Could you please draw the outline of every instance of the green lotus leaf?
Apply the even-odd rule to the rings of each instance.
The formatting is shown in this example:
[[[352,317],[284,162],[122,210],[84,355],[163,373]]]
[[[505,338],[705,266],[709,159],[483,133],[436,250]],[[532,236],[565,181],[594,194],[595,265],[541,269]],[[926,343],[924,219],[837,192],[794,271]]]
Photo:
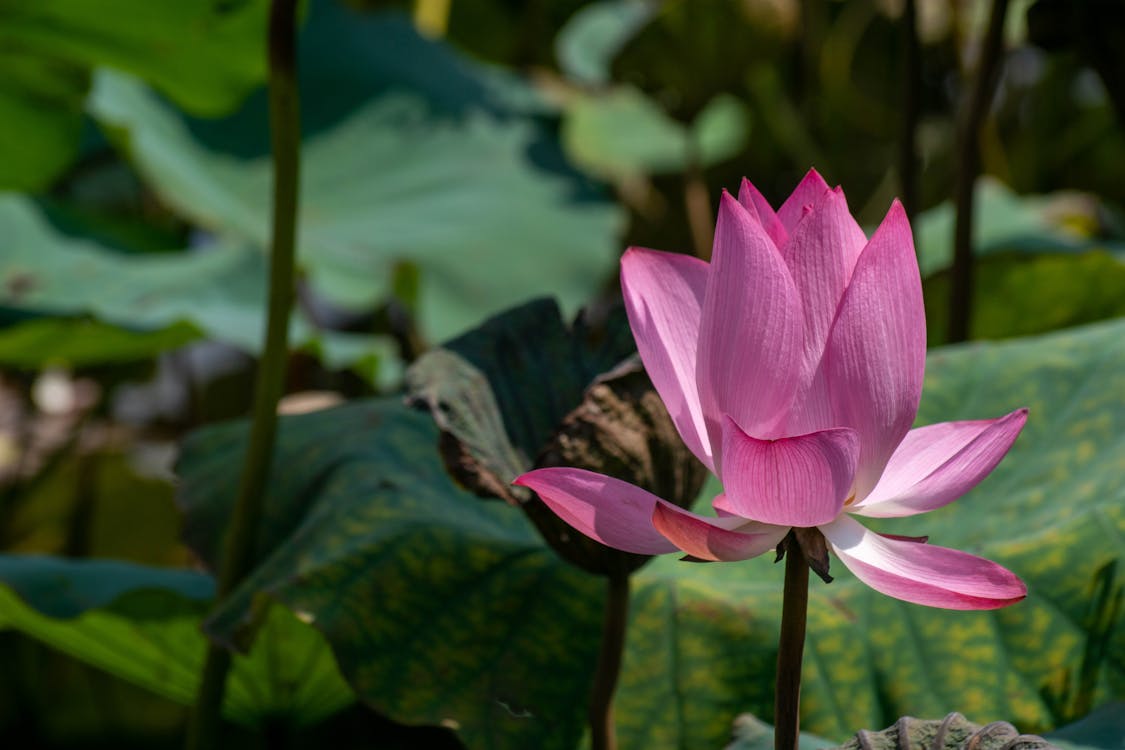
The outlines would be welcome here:
[[[982,554],[1016,571],[1030,586],[1026,601],[992,612],[956,612],[924,608],[882,596],[858,582],[839,565],[833,584],[812,583],[802,696],[802,726],[817,735],[840,740],[860,726],[885,726],[901,715],[942,715],[954,706],[980,724],[1003,717],[1027,732],[1041,733],[1081,717],[1074,705],[1097,705],[1125,689],[1125,628],[1103,625],[1097,592],[1118,590],[1125,549],[1120,542],[1125,529],[1125,411],[1116,382],[1125,370],[1125,320],[1035,338],[937,349],[930,353],[918,423],[997,416],[1019,406],[1031,407],[1028,427],[993,475],[968,495],[938,512],[871,524],[888,533],[929,536],[932,543]],[[665,555],[639,572],[617,714],[625,747],[680,743],[719,746],[737,709],[731,695],[743,695],[741,708],[760,716],[772,715],[773,673],[780,613],[782,571],[762,557],[739,565],[688,565]],[[1067,700],[1050,697],[1063,691]]]
[[[104,560],[72,560],[48,557],[0,555],[0,629],[13,628],[91,665],[189,707],[195,701],[207,643],[198,625],[214,593],[212,578],[196,572]],[[355,697],[340,676],[331,653],[321,635],[280,607],[273,607],[263,625],[255,649],[249,656],[235,656],[226,694],[224,713],[230,720],[251,726],[283,715],[297,726],[315,723],[353,702]]]
[[[210,0],[185,0],[172,3],[154,3],[143,0],[102,0],[92,4],[81,0],[45,0],[29,3],[5,3],[0,12],[0,121],[7,130],[0,146],[0,188],[41,189],[69,164],[78,148],[83,118],[83,105],[93,67],[107,66],[143,77],[190,112],[213,115],[228,111],[265,78],[265,32],[268,3],[262,0],[217,3]]]
[[[724,746],[724,750],[772,750],[774,746],[774,734],[772,726],[751,714],[743,714],[734,719],[733,734],[733,741],[729,744]],[[834,743],[814,735],[802,732],[799,738],[799,746],[805,750],[831,750]]]
[[[568,107],[563,128],[563,142],[576,162],[593,173],[609,179],[626,179],[644,175],[682,172],[691,167],[706,167],[729,158],[740,151],[746,140],[749,124],[746,108],[735,98],[721,95],[714,98],[689,126],[673,120],[656,103],[634,88],[618,87],[607,92],[581,95]]]
[[[1125,750],[1125,702],[1116,701],[1105,704],[1074,723],[1048,734],[1047,738],[1066,750]]]
[[[1125,249],[1118,243],[1106,243],[1091,239],[1083,233],[1080,226],[1093,222],[1089,200],[1074,194],[1020,196],[995,179],[983,177],[978,182],[975,194],[973,236],[974,252],[978,258],[996,253],[1013,252],[1024,254],[1073,254],[1099,248],[1108,250],[1121,258]],[[923,278],[947,269],[952,265],[954,229],[956,219],[953,203],[945,202],[920,214],[914,225],[915,239]]]
[[[298,253],[314,289],[339,306],[366,309],[390,300],[396,270],[407,265],[419,273],[415,314],[423,335],[440,340],[465,327],[466,322],[537,293],[558,293],[569,312],[588,300],[610,272],[617,255],[616,235],[623,221],[620,209],[598,197],[587,181],[565,165],[556,142],[542,123],[526,114],[526,87],[458,59],[439,43],[420,40],[402,19],[365,16],[323,1],[314,4],[301,38],[302,125],[304,131]],[[255,95],[231,118],[207,122],[187,119],[134,79],[108,73],[99,76],[90,103],[92,115],[118,138],[147,182],[168,206],[200,227],[262,248],[268,243],[271,174],[263,94]]]
[[[456,730],[471,747],[524,748],[572,748],[580,737],[600,627],[601,583],[559,559],[544,544],[519,510],[499,502],[485,502],[451,485],[437,452],[438,432],[429,415],[409,409],[400,400],[387,398],[282,420],[267,505],[257,548],[263,551],[257,566],[208,626],[211,635],[234,645],[245,644],[259,594],[280,601],[323,632],[332,645],[342,670],[360,698],[398,722],[444,724]],[[223,529],[229,509],[224,495],[236,482],[245,425],[204,429],[187,440],[179,467],[189,540],[207,559],[214,559],[216,530]]]
[[[198,339],[200,334],[187,323],[175,323],[168,327],[152,331],[127,329],[93,320],[66,318],[35,318],[0,329],[0,363],[31,369],[54,365],[74,367],[112,362],[125,362],[146,359],[159,353],[177,348]]]
[[[1029,339],[932,351],[919,423],[995,416],[1024,404],[1032,409],[1028,428],[993,476],[959,502],[932,514],[880,523],[879,529],[900,534],[929,534],[932,542],[995,558],[1028,581],[1029,598],[1014,607],[988,612],[954,612],[922,608],[878,595],[839,568],[836,582],[812,585],[803,696],[803,727],[822,737],[844,739],[861,726],[886,726],[902,715],[942,715],[953,705],[981,724],[1002,717],[1028,732],[1040,732],[1074,721],[1076,705],[1096,705],[1125,690],[1125,629],[1107,624],[1097,605],[1120,586],[1125,525],[1125,411],[1120,400],[1125,362],[1125,320]],[[455,724],[472,747],[568,746],[578,737],[597,643],[601,587],[551,553],[517,509],[480,501],[451,486],[441,473],[437,431],[425,415],[413,414],[394,401],[379,401],[284,420],[261,548],[270,551],[211,630],[234,641],[248,621],[255,592],[265,592],[316,624],[334,645],[349,680],[363,698],[399,721]],[[771,713],[782,573],[765,557],[739,564],[698,565],[663,556],[634,576],[630,629],[615,713],[622,747],[720,746],[729,736],[735,715]],[[180,468],[192,537],[203,554],[225,523],[245,427],[230,426],[202,432],[187,442]]]
[[[142,253],[89,236],[84,226],[61,222],[45,204],[21,194],[0,193],[0,225],[5,233],[4,250],[0,255],[0,309],[19,313],[17,324],[0,329],[0,360],[27,367],[58,363],[73,366],[143,358],[202,337],[227,343],[254,354],[259,350],[264,328],[266,265],[263,254],[243,244],[216,244],[190,251]],[[342,366],[371,359],[370,376],[378,381],[395,374],[393,349],[389,338],[317,331],[297,312],[291,326],[290,341],[293,346],[310,348],[332,365]]]

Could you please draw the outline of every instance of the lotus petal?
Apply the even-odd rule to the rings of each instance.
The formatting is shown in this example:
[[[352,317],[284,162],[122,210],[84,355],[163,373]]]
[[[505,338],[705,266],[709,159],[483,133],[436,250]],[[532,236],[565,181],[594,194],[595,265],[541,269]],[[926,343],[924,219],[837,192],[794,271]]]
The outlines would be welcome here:
[[[843,516],[832,523],[820,527],[836,555],[860,580],[881,593],[909,602],[936,607],[967,610],[992,609],[1012,604],[1026,597],[1026,586],[1013,573],[993,562],[964,552],[928,544],[889,538],[868,530],[849,516]]]
[[[787,232],[791,233],[803,217],[806,208],[815,204],[830,187],[815,169],[810,169],[809,171],[777,211],[777,215]]]
[[[709,269],[708,264],[695,257],[631,247],[621,259],[621,284],[630,325],[646,370],[689,450],[713,471],[712,453],[696,385],[696,358],[702,307]]]
[[[804,314],[803,360],[801,381],[786,426],[786,433],[799,434],[826,428],[834,425],[830,406],[826,379],[820,371],[827,340],[841,300],[850,280],[857,261],[867,242],[866,236],[852,217],[842,190],[838,188],[825,192],[808,214],[797,225],[780,252],[794,280]]]
[[[909,430],[918,409],[925,366],[926,335],[921,285],[908,219],[897,199],[859,258],[838,309],[825,352],[824,370],[835,424],[850,426],[860,434],[860,451],[855,490],[857,499],[863,499],[873,488],[892,453]]]
[[[858,514],[873,517],[898,517],[927,512],[951,503],[974,487],[992,471],[1011,447],[1026,422],[1028,410],[1020,409],[998,419],[940,423],[911,430],[890,459],[877,485],[867,497],[848,510]]]
[[[751,215],[756,217],[777,248],[781,248],[788,239],[788,234],[784,226],[766,199],[748,179],[743,178],[738,196],[739,203],[743,205]]]
[[[858,434],[848,428],[835,428],[799,436],[767,440],[757,439],[745,433],[728,417],[725,422],[723,452],[724,460],[722,477],[725,491],[724,508],[742,517],[783,526],[810,527],[829,522],[840,514],[851,487],[859,449]]]
[[[654,508],[661,504],[671,504],[636,486],[618,479],[587,470],[563,467],[551,467],[531,471],[520,476],[513,483],[531,489],[561,518],[577,530],[610,547],[639,554],[660,554],[674,551],[678,548],[653,527],[651,520]]]
[[[792,400],[800,370],[803,320],[796,288],[780,254],[758,222],[731,195],[724,193],[719,212],[712,263],[703,307],[697,365],[697,380],[704,417],[713,450],[721,446],[723,414],[732,416],[739,425],[757,435],[767,436],[784,417]],[[715,470],[720,470],[721,458],[715,455]]]
[[[652,515],[652,525],[678,548],[695,558],[710,561],[736,561],[755,557],[773,549],[788,532],[788,528],[758,523],[731,516],[715,518],[704,517],[679,508],[670,504],[657,504]]]

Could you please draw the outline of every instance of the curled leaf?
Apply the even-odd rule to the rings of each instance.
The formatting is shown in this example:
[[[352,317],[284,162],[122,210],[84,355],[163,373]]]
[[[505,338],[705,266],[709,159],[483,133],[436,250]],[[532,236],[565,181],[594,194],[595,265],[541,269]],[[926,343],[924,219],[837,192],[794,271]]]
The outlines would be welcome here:
[[[408,401],[429,411],[441,431],[441,451],[449,474],[480,497],[497,497],[522,508],[544,538],[563,558],[592,573],[638,568],[648,557],[618,552],[574,532],[529,491],[509,484],[517,475],[542,466],[575,466],[621,478],[685,507],[698,495],[706,471],[683,445],[664,406],[636,358],[631,334],[620,310],[611,310],[599,323],[582,315],[570,328],[564,324],[553,301],[537,300],[487,320],[483,325],[422,356],[407,373]]]

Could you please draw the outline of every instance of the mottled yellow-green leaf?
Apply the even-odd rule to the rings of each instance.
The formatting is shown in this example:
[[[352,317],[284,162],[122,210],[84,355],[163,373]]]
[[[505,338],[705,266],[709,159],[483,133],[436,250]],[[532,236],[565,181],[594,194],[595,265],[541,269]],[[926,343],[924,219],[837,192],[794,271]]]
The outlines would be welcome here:
[[[992,557],[1028,581],[1029,598],[1013,607],[989,612],[954,612],[924,608],[887,598],[860,584],[836,561],[832,584],[812,583],[803,692],[803,729],[838,742],[863,727],[887,726],[903,715],[940,717],[955,709],[981,725],[1002,718],[1031,733],[1071,722],[1085,699],[1094,706],[1125,690],[1125,629],[1117,622],[1100,631],[1093,606],[1101,586],[1120,587],[1125,532],[1125,320],[1030,339],[941,349],[931,352],[919,423],[997,416],[1024,405],[1032,409],[1027,429],[993,476],[954,505],[923,516],[879,522],[880,531],[930,535],[930,542]],[[552,555],[517,509],[467,496],[440,475],[436,430],[427,418],[383,400],[284,421],[261,547],[269,552],[227,610],[211,623],[212,632],[236,641],[244,632],[253,593],[263,590],[321,628],[333,645],[349,680],[365,700],[400,721],[456,724],[470,748],[572,747],[582,731],[584,707],[597,644],[601,586]],[[720,747],[729,740],[733,718],[745,712],[771,716],[782,571],[767,556],[738,564],[688,564],[669,554],[634,575],[630,628],[615,714],[623,748]],[[209,557],[227,511],[220,501],[234,484],[243,427],[203,431],[187,443],[181,467],[190,531],[198,549]],[[1104,657],[1082,666],[1092,637],[1104,647]]]
[[[925,608],[885,597],[861,584],[833,559],[833,584],[812,583],[802,699],[802,729],[839,741],[859,728],[885,726],[901,715],[940,716],[956,709],[978,724],[1003,719],[1028,732],[1043,732],[1076,719],[1073,693],[1092,626],[1098,574],[1116,563],[1115,587],[1121,587],[1125,553],[1125,320],[1035,338],[937,349],[931,353],[918,423],[997,416],[1024,405],[1031,408],[1029,424],[1011,452],[989,479],[953,505],[923,516],[868,523],[890,533],[930,536],[930,542],[987,556],[1009,566],[1029,583],[1028,599],[1009,608],[988,612],[957,612]],[[635,607],[618,712],[624,747],[642,747],[675,736],[686,746],[721,746],[732,718],[730,702],[758,716],[772,716],[773,667],[780,616],[782,571],[765,558],[729,565],[684,563],[665,555],[636,575],[637,603],[658,594],[666,609]],[[1093,705],[1125,692],[1125,624],[1118,622],[1106,635],[1106,655],[1094,679]],[[682,704],[724,715],[728,722],[686,721],[673,708]],[[1044,691],[1060,689],[1070,674],[1072,693],[1061,703],[1046,699]],[[748,662],[761,671],[730,674]],[[652,659],[668,665],[653,675]]]

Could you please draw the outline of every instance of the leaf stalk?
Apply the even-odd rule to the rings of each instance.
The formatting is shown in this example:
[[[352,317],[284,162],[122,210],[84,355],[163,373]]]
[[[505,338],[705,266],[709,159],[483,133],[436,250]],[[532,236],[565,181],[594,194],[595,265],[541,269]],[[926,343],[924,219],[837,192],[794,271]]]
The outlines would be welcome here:
[[[296,52],[296,25],[298,0],[272,0],[268,29],[269,111],[274,172],[268,307],[265,344],[256,377],[251,427],[238,492],[218,574],[216,608],[220,605],[250,571],[277,429],[277,404],[283,392],[288,362],[288,327],[295,291],[294,273],[299,179],[300,126]],[[225,647],[210,643],[195,707],[189,726],[186,745],[189,750],[209,750],[215,747],[231,654]]]
[[[606,603],[601,644],[588,716],[591,733],[591,750],[616,750],[617,744],[612,705],[621,666],[626,634],[630,588],[629,575],[625,569],[611,571],[607,578]]]
[[[975,78],[959,130],[957,170],[954,192],[956,217],[955,221],[953,262],[951,272],[948,343],[960,342],[969,339],[972,314],[974,277],[972,236],[975,186],[981,170],[980,131],[991,104],[997,82],[1003,43],[1003,32],[1008,0],[993,0],[988,28],[985,35]]]

